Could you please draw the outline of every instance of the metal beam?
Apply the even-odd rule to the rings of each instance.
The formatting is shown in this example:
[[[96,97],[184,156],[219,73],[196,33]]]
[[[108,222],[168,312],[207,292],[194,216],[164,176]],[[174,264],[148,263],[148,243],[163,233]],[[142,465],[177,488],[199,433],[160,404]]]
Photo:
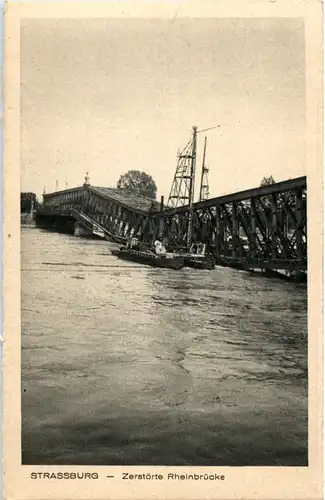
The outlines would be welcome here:
[[[266,186],[259,187],[246,190],[226,195],[195,203],[194,205],[194,209],[206,208],[211,206],[245,200],[252,198],[269,195],[280,192],[285,192],[300,188],[306,188],[306,176],[296,178]],[[188,206],[182,206],[180,207],[163,210],[164,216],[172,215],[175,213],[182,213],[188,210]]]

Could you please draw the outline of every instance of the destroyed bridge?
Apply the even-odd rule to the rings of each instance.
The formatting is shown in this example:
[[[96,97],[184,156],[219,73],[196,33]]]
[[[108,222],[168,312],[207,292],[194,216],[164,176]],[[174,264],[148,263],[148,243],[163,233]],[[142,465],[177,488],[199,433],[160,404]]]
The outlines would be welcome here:
[[[285,181],[201,201],[192,204],[175,207],[165,207],[162,199],[160,203],[125,190],[92,186],[87,182],[82,186],[71,189],[44,194],[44,203],[36,214],[36,223],[38,227],[60,231],[82,236],[92,235],[96,227],[106,239],[122,243],[131,236],[135,236],[145,243],[151,244],[156,238],[162,238],[170,248],[179,249],[186,247],[189,217],[192,217],[191,232],[192,241],[199,241],[205,243],[216,259],[217,264],[245,269],[259,268],[272,270],[307,271],[307,201],[306,176]]]

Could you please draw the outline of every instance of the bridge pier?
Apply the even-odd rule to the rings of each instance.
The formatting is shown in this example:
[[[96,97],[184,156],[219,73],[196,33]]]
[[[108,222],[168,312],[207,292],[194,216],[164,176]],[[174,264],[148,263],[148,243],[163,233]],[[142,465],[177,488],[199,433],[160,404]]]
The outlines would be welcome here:
[[[36,227],[52,231],[55,231],[60,233],[73,234],[74,230],[74,218],[66,215],[61,216],[63,215],[49,214],[50,215],[37,213],[36,216]]]

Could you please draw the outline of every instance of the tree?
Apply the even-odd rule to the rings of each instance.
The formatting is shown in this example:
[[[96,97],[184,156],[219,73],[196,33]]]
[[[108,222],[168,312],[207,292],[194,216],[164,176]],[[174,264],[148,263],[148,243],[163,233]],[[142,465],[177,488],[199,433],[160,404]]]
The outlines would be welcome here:
[[[29,192],[22,192],[20,197],[21,213],[31,213],[32,209],[37,209],[39,205],[37,198],[35,193]]]
[[[275,184],[275,181],[272,175],[268,177],[263,177],[263,178],[260,185],[261,187],[264,186]]]
[[[289,205],[295,205],[296,201],[296,195],[294,191],[288,191],[286,192],[280,193],[278,197],[278,205],[281,207],[286,204]],[[272,176],[269,177],[263,177],[260,186],[266,186],[270,185],[275,184],[275,181]],[[262,199],[265,200],[264,196]]]
[[[117,183],[117,188],[126,189],[135,193],[139,195],[151,198],[156,200],[157,187],[152,177],[144,172],[141,172],[137,170],[130,170],[126,173],[121,175]]]

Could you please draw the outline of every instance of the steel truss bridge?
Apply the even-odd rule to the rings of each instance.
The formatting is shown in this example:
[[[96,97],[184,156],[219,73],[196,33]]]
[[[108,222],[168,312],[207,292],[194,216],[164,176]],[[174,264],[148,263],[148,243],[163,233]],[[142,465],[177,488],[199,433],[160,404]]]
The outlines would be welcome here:
[[[167,208],[160,204],[147,198],[140,197],[122,189],[102,188],[88,185],[44,195],[44,202],[36,215],[36,224],[40,227],[82,235],[91,235],[96,225],[108,240],[123,242],[131,236],[137,236],[142,242],[152,243],[155,238],[162,238],[173,249],[186,248],[189,217],[192,217],[192,241],[203,241],[215,256],[217,264],[227,266],[249,269],[255,268],[272,270],[307,271],[307,200],[306,177],[300,177],[282,182],[230,194],[194,203],[191,210],[186,206]]]

